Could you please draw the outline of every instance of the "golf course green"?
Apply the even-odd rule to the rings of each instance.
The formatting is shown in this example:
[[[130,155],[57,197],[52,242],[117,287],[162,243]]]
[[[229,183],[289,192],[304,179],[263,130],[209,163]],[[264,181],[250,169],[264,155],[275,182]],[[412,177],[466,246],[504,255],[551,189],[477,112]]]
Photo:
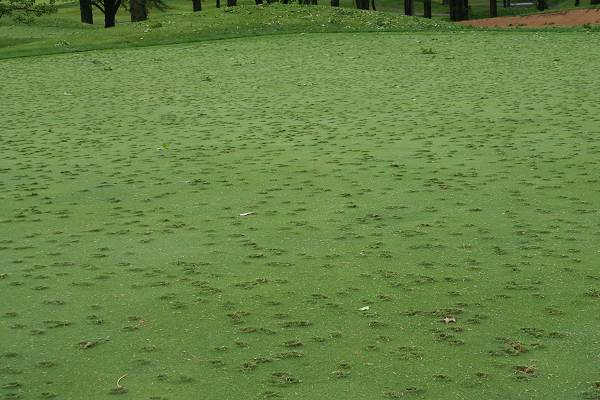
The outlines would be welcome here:
[[[447,22],[432,22],[437,28],[398,32],[297,32],[165,45],[47,54],[79,40],[52,36],[44,56],[6,47],[12,58],[1,60],[0,199],[0,399],[147,399],[152,400],[211,399],[600,399],[600,114],[598,110],[600,43],[599,33],[580,31],[486,31],[446,28]]]

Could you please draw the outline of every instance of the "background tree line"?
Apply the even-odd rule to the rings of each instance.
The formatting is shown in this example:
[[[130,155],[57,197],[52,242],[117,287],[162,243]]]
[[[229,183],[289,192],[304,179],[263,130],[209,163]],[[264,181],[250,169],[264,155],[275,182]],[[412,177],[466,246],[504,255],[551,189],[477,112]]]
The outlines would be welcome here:
[[[98,9],[104,16],[104,26],[107,28],[115,26],[117,13],[120,8],[128,9],[132,23],[148,19],[148,9],[155,8],[162,10],[167,9],[167,4],[162,0],[79,0],[81,22],[88,24],[93,24],[93,8]],[[18,21],[29,22],[36,16],[56,12],[55,0],[51,0],[43,4],[36,4],[34,0],[0,0],[0,17],[9,16]],[[442,4],[449,6],[449,13],[451,21],[459,21],[469,18],[469,0],[442,0]],[[296,1],[300,4],[311,5],[316,5],[318,0],[254,0],[256,5],[261,5],[264,1],[271,3],[277,1],[284,4]],[[356,8],[364,10],[376,10],[375,0],[353,0]],[[409,15],[414,15],[414,0],[404,0],[404,14]],[[424,18],[432,18],[431,5],[431,0],[423,0],[424,6]],[[497,0],[489,0],[490,16],[495,18],[498,14],[497,7]],[[192,11],[197,12],[202,11],[202,0],[192,0]],[[540,11],[548,8],[547,0],[533,0]],[[225,0],[227,7],[233,7],[237,5],[237,0]],[[329,0],[332,7],[340,7],[340,0]],[[511,7],[511,0],[503,0],[503,7]],[[590,4],[600,4],[600,0],[590,0]],[[215,0],[217,8],[221,7],[221,0]],[[574,0],[574,6],[580,6],[580,0]]]

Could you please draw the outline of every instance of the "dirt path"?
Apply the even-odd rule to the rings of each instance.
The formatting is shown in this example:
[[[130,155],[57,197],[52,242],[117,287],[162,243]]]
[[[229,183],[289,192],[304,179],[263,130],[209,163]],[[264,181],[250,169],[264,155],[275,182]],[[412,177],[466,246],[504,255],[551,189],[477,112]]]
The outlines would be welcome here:
[[[465,25],[484,27],[506,27],[529,26],[572,26],[588,24],[600,24],[600,9],[578,9],[559,12],[545,13],[536,14],[521,16],[515,16],[492,18],[480,19],[459,22]]]

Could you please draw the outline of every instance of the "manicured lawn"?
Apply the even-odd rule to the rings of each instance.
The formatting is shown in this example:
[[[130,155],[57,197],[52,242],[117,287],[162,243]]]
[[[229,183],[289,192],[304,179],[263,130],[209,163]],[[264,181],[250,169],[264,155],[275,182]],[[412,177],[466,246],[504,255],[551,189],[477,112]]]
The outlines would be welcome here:
[[[1,60],[2,125],[0,144],[0,394],[6,399],[411,399],[596,399],[599,395],[600,272],[598,268],[600,135],[597,99],[600,36],[584,32],[434,32],[296,34]],[[92,44],[92,40],[58,36],[49,40]]]

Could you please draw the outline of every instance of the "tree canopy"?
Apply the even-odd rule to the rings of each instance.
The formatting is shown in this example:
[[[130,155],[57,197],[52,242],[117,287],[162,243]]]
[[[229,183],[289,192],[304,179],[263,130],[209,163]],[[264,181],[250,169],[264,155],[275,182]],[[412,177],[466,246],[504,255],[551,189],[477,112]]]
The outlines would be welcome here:
[[[56,12],[55,0],[49,0],[48,3],[40,4],[41,3],[36,4],[34,0],[0,0],[0,17],[12,17],[13,20],[26,23],[32,21],[34,17],[37,17],[46,14]]]

